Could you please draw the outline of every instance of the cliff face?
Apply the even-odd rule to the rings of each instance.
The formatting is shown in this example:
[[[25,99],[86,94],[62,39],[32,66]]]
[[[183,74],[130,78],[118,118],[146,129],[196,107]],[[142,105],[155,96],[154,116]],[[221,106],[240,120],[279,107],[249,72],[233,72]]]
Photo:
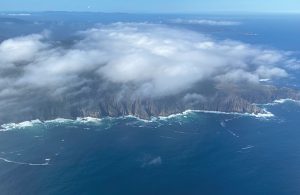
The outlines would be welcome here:
[[[197,95],[187,98],[185,94],[181,94],[169,97],[153,98],[135,98],[129,97],[120,99],[111,94],[111,95],[89,95],[77,97],[46,100],[30,109],[21,110],[13,113],[13,115],[3,113],[0,119],[0,124],[11,122],[20,122],[26,120],[40,119],[41,120],[49,120],[59,118],[94,117],[98,117],[99,118],[108,116],[115,117],[131,115],[144,119],[148,119],[154,116],[167,116],[173,114],[182,112],[186,110],[200,110],[245,113],[262,113],[266,112],[254,104],[268,103],[277,99],[288,98],[300,100],[300,96],[299,92],[288,88],[278,88],[270,86],[265,86],[258,89],[256,88],[249,88],[240,90],[219,90],[205,97]]]

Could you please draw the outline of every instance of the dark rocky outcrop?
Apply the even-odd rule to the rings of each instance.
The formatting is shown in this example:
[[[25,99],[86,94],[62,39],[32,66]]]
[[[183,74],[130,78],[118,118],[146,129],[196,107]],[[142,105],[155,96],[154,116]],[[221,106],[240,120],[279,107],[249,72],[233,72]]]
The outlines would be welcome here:
[[[115,117],[131,115],[144,119],[148,119],[154,116],[167,116],[173,114],[182,112],[186,110],[200,110],[245,113],[264,113],[265,111],[255,104],[262,104],[271,102],[277,99],[289,98],[299,100],[300,98],[300,93],[295,90],[287,88],[278,88],[271,86],[248,86],[244,88],[218,89],[206,96],[196,95],[186,98],[189,92],[166,97],[155,98],[145,97],[134,97],[130,96],[117,99],[114,93],[99,94],[95,93],[71,97],[58,97],[44,100],[33,106],[29,105],[28,109],[18,110],[11,112],[1,114],[0,124],[11,122],[17,122],[36,119],[45,120],[60,118],[93,117],[104,117],[108,116]]]

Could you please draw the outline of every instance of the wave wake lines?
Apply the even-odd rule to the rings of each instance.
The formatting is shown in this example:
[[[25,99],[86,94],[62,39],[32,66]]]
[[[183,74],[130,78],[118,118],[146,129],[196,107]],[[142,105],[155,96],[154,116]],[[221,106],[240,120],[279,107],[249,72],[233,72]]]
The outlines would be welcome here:
[[[46,166],[50,165],[49,163],[51,159],[45,159],[45,162],[43,163],[35,163],[23,162],[15,161],[0,157],[0,160],[4,162],[9,163],[20,165],[24,165],[35,166]]]

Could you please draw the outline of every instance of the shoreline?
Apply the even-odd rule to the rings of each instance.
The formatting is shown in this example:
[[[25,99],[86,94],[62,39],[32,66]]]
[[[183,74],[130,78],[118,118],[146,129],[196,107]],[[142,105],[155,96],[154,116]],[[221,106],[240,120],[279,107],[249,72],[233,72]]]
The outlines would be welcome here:
[[[7,131],[15,129],[23,129],[28,127],[32,127],[35,125],[41,125],[55,123],[61,124],[63,123],[68,124],[66,123],[77,124],[85,124],[89,123],[96,124],[100,124],[103,120],[107,119],[112,120],[124,119],[128,118],[132,118],[145,123],[149,123],[154,122],[160,120],[166,120],[178,117],[187,117],[187,115],[194,113],[218,114],[225,115],[237,115],[249,117],[260,118],[270,118],[275,116],[271,113],[264,109],[266,113],[262,114],[260,113],[256,114],[252,113],[248,113],[226,112],[217,111],[195,110],[187,110],[183,112],[175,114],[172,114],[168,116],[164,116],[150,117],[152,118],[148,120],[146,119],[142,119],[136,116],[131,115],[116,117],[105,117],[101,118],[87,117],[79,117],[75,119],[71,119],[59,118],[51,120],[48,120],[42,121],[39,119],[25,121],[18,123],[8,123],[0,125],[0,132],[3,131]]]
[[[227,112],[218,111],[200,110],[187,110],[183,112],[169,115],[170,116],[162,116],[152,117],[148,121],[147,119],[143,119],[133,115],[129,115],[116,117],[111,117],[109,116],[101,118],[87,117],[77,117],[76,119],[58,118],[55,119],[42,121],[39,119],[25,121],[18,123],[8,123],[0,125],[0,132],[7,131],[15,129],[22,129],[36,125],[41,125],[55,123],[66,123],[64,124],[70,123],[75,124],[73,123],[85,124],[89,123],[96,124],[100,124],[104,119],[115,120],[128,118],[132,118],[145,123],[149,123],[154,122],[160,120],[166,120],[178,117],[187,117],[187,115],[194,113],[218,114],[225,115],[236,115],[249,117],[260,118],[271,118],[275,116],[274,114],[270,112],[263,108],[264,113],[249,113]],[[286,98],[288,99],[281,99],[275,100],[271,103],[261,104],[255,104],[262,106],[272,106],[289,102],[300,103],[300,101],[292,99]]]

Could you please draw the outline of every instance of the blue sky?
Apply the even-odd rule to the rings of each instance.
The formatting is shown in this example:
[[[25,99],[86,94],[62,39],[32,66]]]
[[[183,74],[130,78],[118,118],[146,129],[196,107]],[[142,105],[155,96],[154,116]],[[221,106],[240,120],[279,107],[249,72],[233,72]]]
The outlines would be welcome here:
[[[3,11],[92,11],[115,12],[133,12],[168,13],[195,13],[219,11],[232,12],[300,12],[300,4],[299,0],[265,0],[267,1],[259,0],[149,0],[76,0],[5,0],[0,0],[0,10]]]

